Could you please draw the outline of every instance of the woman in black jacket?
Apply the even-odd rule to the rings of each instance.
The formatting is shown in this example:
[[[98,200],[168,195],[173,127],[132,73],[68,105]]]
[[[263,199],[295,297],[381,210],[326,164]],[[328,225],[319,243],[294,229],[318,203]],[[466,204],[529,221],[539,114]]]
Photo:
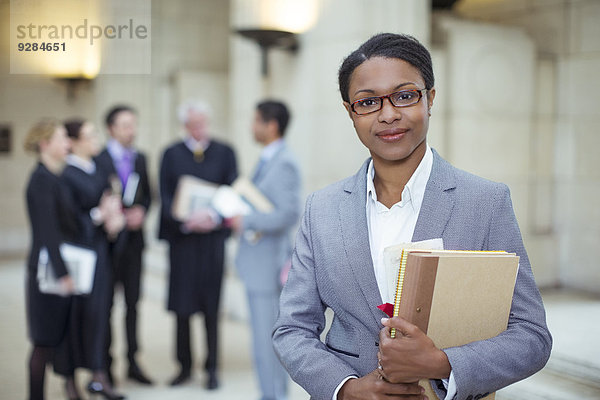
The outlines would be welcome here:
[[[62,241],[78,235],[73,213],[59,179],[70,145],[65,128],[56,120],[46,119],[36,124],[27,135],[24,144],[26,150],[37,154],[38,162],[30,177],[26,192],[27,206],[32,235],[32,242],[27,264],[26,283],[26,309],[29,338],[33,346],[29,362],[29,400],[39,400],[44,398],[44,382],[46,365],[52,361],[55,348],[63,341],[67,328],[72,298],[68,295],[73,292],[74,285],[59,251],[59,246]],[[41,250],[45,249],[53,271],[60,283],[64,296],[40,292],[37,279],[37,270]]]
[[[109,237],[115,237],[124,225],[119,196],[111,193],[106,177],[96,169],[93,158],[99,152],[99,145],[95,130],[91,123],[80,120],[72,120],[65,123],[67,133],[72,141],[72,149],[62,176],[76,210],[77,218],[81,231],[79,242],[94,249],[97,254],[97,261],[92,292],[87,296],[82,296],[74,299],[70,330],[68,351],[60,351],[61,361],[55,364],[56,371],[68,377],[68,381],[73,381],[75,368],[82,367],[92,371],[92,380],[86,388],[91,394],[99,394],[108,399],[123,399],[123,396],[115,392],[108,378],[106,370],[106,343],[109,326],[109,310],[112,293],[112,279],[108,254]]]

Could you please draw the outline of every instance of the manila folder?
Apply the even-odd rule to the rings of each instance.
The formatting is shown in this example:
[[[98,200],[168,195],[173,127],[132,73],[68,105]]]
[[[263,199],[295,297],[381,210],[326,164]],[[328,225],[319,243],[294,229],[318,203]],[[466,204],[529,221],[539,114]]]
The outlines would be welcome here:
[[[398,314],[416,325],[430,337],[439,349],[464,345],[474,341],[492,338],[506,330],[510,311],[518,267],[519,257],[513,254],[501,252],[497,254],[457,253],[433,252],[426,253],[412,252],[408,255],[399,310]],[[426,395],[431,399],[437,398],[428,381],[420,384],[426,388]],[[494,399],[495,393],[484,398],[489,400]]]

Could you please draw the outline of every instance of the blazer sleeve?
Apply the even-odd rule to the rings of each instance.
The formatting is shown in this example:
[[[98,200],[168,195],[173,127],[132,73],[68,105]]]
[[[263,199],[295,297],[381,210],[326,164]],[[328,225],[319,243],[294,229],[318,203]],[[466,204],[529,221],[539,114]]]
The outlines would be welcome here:
[[[140,176],[140,186],[141,194],[135,203],[141,205],[147,210],[150,208],[151,203],[152,195],[151,189],[147,172],[147,168],[146,157],[142,154],[138,152],[138,172]]]
[[[278,233],[283,232],[295,224],[299,218],[300,208],[299,190],[300,186],[300,174],[296,165],[291,162],[285,162],[280,165],[274,166],[276,174],[271,179],[271,183],[268,188],[266,195],[271,201],[274,207],[273,211],[269,213],[264,213],[256,211],[243,218],[243,228],[262,232],[263,233]]]
[[[236,159],[235,154],[232,148],[226,145],[227,152],[225,164],[226,166],[225,170],[226,170],[225,176],[223,182],[225,184],[230,185],[237,179],[238,175],[237,163]]]
[[[159,174],[159,187],[161,203],[159,234],[159,238],[162,239],[170,240],[177,234],[180,229],[181,224],[173,218],[171,210],[177,184],[178,177],[173,170],[173,164],[175,161],[172,156],[172,149],[167,149],[164,153],[162,157]]]
[[[47,249],[50,262],[56,278],[60,278],[69,274],[60,253],[59,247],[62,240],[61,226],[58,201],[60,197],[60,187],[58,183],[52,184],[44,179],[43,186],[38,189],[34,189],[30,201],[31,207],[36,219],[35,223],[41,245]]]
[[[444,349],[452,367],[457,386],[457,400],[465,399],[476,394],[483,394],[497,390],[529,376],[541,369],[546,363],[550,355],[552,339],[545,322],[545,313],[541,297],[535,281],[513,209],[508,188],[504,185],[498,185],[493,202],[493,208],[487,241],[487,250],[503,250],[516,253],[520,258],[519,266],[507,330],[496,337],[486,340],[474,342],[463,346]]]
[[[307,201],[305,212],[296,240],[296,245],[292,258],[292,267],[286,284],[281,295],[279,316],[273,330],[273,342],[275,351],[293,380],[306,389],[314,400],[331,400],[336,388],[346,377],[359,375],[351,366],[338,357],[328,351],[320,336],[325,326],[325,306],[321,300],[316,278],[311,236],[311,204],[313,196],[311,195]]]

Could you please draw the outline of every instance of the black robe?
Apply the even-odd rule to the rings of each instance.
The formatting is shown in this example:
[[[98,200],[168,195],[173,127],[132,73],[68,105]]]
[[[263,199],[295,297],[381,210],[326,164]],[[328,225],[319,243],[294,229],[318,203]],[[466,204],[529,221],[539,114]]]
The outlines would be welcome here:
[[[237,178],[237,167],[233,150],[228,146],[213,140],[206,150],[202,161],[196,161],[193,154],[182,141],[168,148],[163,154],[160,171],[161,217],[159,231],[159,238],[168,240],[170,247],[170,269],[168,309],[179,315],[188,316],[196,312],[216,314],[218,308],[223,271],[225,241],[230,233],[230,229],[220,228],[209,233],[182,233],[181,223],[172,217],[171,210],[173,199],[179,178],[183,175],[191,175],[218,184],[230,184]]]
[[[90,175],[78,167],[68,165],[63,172],[62,178],[69,192],[72,203],[76,206],[78,222],[81,230],[80,243],[94,249],[97,253],[97,261],[92,292],[86,296],[78,296],[74,297],[69,334],[68,350],[59,353],[55,362],[55,370],[62,374],[69,374],[77,367],[83,367],[93,370],[105,369],[106,365],[105,345],[109,327],[109,310],[112,291],[112,279],[108,254],[108,240],[102,226],[96,226],[90,216],[90,210],[98,205],[104,191],[108,189],[108,183],[103,175],[98,171]]]

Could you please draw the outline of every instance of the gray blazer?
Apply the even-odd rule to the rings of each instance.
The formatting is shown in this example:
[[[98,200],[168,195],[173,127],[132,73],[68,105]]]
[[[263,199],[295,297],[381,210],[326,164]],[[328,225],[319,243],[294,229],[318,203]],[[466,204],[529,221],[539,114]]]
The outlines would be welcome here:
[[[284,144],[273,157],[263,166],[255,184],[260,191],[269,199],[274,206],[274,210],[268,214],[256,212],[244,217],[243,230],[236,259],[236,264],[239,275],[244,282],[249,292],[278,293],[282,287],[279,280],[280,271],[291,254],[291,231],[298,221],[301,212],[300,195],[301,181],[298,165],[292,153]],[[249,240],[248,230],[258,234],[256,240]]]
[[[288,281],[281,295],[280,314],[274,329],[273,338],[275,350],[293,379],[308,391],[313,399],[330,400],[337,386],[346,377],[352,375],[363,376],[376,369],[380,320],[385,315],[375,307],[382,303],[372,265],[365,209],[367,160],[357,174],[310,195],[306,203],[305,213],[298,233]],[[543,304],[535,282],[513,210],[507,185],[489,181],[454,168],[434,151],[433,167],[413,236],[413,241],[442,237],[446,249],[505,250],[520,255],[520,266],[507,330],[495,338],[445,350],[458,386],[456,399],[479,398],[537,372],[548,360],[551,348],[551,337],[546,325]],[[325,325],[324,310],[328,307],[334,312],[333,322],[324,343],[319,339]]]

